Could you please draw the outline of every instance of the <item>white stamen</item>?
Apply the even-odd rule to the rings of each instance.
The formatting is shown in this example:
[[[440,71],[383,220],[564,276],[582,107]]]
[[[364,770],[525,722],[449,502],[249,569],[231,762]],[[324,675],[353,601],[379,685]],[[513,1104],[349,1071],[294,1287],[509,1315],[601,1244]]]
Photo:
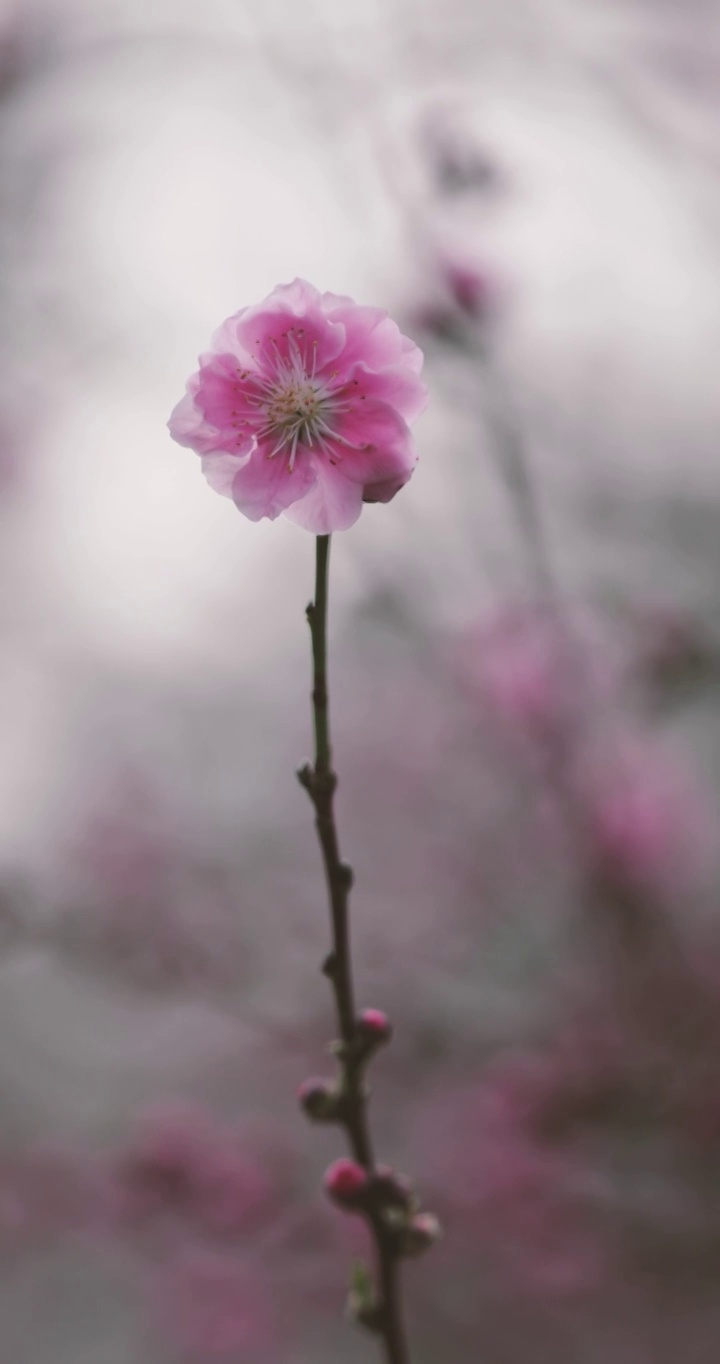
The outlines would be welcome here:
[[[282,334],[287,344],[286,357],[282,353],[276,337],[269,337],[265,347],[265,372],[241,375],[244,382],[249,382],[250,391],[245,391],[245,402],[256,410],[260,423],[254,432],[258,441],[274,441],[273,448],[265,455],[269,460],[288,452],[287,472],[293,472],[300,448],[315,449],[334,464],[342,461],[337,446],[357,452],[368,447],[354,444],[334,430],[335,419],[352,411],[356,392],[346,381],[337,382],[337,372],[324,379],[316,377],[318,350],[318,340],[312,340],[312,359],[309,372],[307,346],[304,337],[301,345],[292,327]]]

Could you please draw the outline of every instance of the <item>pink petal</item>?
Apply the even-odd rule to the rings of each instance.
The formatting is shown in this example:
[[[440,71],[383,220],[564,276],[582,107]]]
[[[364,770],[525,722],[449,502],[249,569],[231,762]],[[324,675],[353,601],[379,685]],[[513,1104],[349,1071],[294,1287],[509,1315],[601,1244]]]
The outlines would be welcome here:
[[[233,486],[236,476],[248,461],[249,451],[238,450],[237,452],[216,451],[202,456],[202,471],[210,487],[215,491],[226,497],[233,497]],[[253,441],[251,437],[249,443],[252,451]]]
[[[337,471],[348,481],[361,484],[367,501],[388,501],[411,477],[417,458],[409,429],[397,412],[388,403],[369,401],[361,403],[334,425],[338,434],[360,449],[349,449],[338,443],[337,448],[340,458]]]
[[[314,367],[317,373],[336,360],[342,351],[346,340],[345,328],[341,320],[331,319],[321,310],[319,293],[309,285],[297,279],[292,285],[280,287],[263,303],[246,311],[237,324],[237,339],[243,350],[251,355],[256,366],[274,365],[276,350],[284,360],[291,354],[288,334],[292,331],[309,373]]]
[[[238,336],[238,328],[241,321],[248,311],[248,307],[243,307],[221,324],[214,332],[211,339],[212,353],[217,354],[232,354],[236,356],[239,363],[247,366],[252,363],[252,356],[241,347]]]
[[[293,470],[289,471],[287,454],[281,450],[272,460],[257,446],[238,470],[232,484],[232,495],[236,505],[250,520],[256,521],[266,517],[273,519],[307,494],[314,484],[316,475],[313,462],[306,452],[299,451]]]
[[[174,409],[168,422],[168,428],[172,437],[178,444],[191,448],[200,454],[217,446],[217,431],[206,423],[201,413],[196,406],[192,384],[199,378],[196,374],[190,382],[186,393]]]
[[[427,408],[428,392],[426,385],[420,381],[412,371],[399,364],[377,371],[370,370],[365,363],[360,362],[353,367],[348,381],[350,385],[357,381],[357,392],[393,407],[408,423],[414,420]]]
[[[247,420],[247,386],[243,382],[241,368],[235,355],[225,354],[202,358],[200,374],[194,401],[207,426],[215,429],[217,435],[214,449],[231,449],[244,443],[246,439],[246,432],[241,424],[243,419]],[[250,409],[254,417],[254,409]]]
[[[317,535],[324,535],[348,528],[358,520],[362,509],[362,486],[346,478],[340,466],[334,467],[325,460],[318,458],[315,463],[316,481],[309,493],[286,510],[288,519]]]
[[[333,322],[342,324],[346,333],[346,341],[342,356],[343,369],[363,361],[371,369],[378,370],[401,362],[416,370],[422,365],[422,354],[417,366],[415,355],[417,348],[402,335],[398,326],[384,310],[366,306],[361,306],[342,300],[331,311],[329,315]]]
[[[320,310],[322,305],[322,296],[319,290],[309,282],[297,276],[293,281],[286,284],[277,285],[267,301],[275,304],[279,307],[300,315],[312,309]]]
[[[401,355],[403,363],[408,366],[417,374],[421,373],[424,362],[424,354],[418,345],[409,338],[404,335],[401,338],[402,343],[401,350]]]
[[[200,357],[200,370],[189,379],[186,393],[174,410],[168,423],[171,435],[179,444],[189,446],[201,454],[227,449],[238,448],[247,441],[238,421],[246,414],[237,411],[240,400],[239,365],[236,357],[230,354],[214,355],[208,354]]]

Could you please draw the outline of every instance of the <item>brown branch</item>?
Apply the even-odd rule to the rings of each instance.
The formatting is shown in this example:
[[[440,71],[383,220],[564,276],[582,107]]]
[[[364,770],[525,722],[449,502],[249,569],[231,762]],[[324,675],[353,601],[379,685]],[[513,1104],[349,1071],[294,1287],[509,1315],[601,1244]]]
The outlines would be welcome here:
[[[341,1074],[341,1103],[337,1120],[345,1127],[353,1157],[374,1180],[378,1175],[369,1128],[364,1077],[368,1049],[358,1030],[355,1008],[348,909],[349,895],[353,880],[352,870],[341,858],[333,806],[337,777],[332,767],[327,676],[327,612],[329,536],[317,536],[315,600],[306,608],[312,643],[313,671],[312,701],[315,743],[314,764],[302,767],[297,776],[309,795],[315,810],[317,831],[321,849],[331,911],[332,948],[322,967],[333,989],[340,1035],[337,1051]],[[364,1212],[375,1246],[378,1302],[371,1326],[382,1341],[387,1364],[410,1364],[402,1317],[399,1275],[401,1255],[397,1236],[386,1220],[381,1202],[373,1201]]]

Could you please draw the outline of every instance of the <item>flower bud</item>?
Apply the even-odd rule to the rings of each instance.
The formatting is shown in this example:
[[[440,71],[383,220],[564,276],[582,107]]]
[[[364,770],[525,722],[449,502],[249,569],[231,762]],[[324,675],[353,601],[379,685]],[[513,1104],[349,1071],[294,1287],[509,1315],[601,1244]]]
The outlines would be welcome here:
[[[398,1232],[398,1248],[400,1253],[409,1257],[416,1257],[422,1254],[438,1241],[442,1234],[442,1228],[438,1218],[430,1212],[416,1213]]]
[[[324,1186],[329,1197],[340,1206],[350,1210],[360,1207],[366,1197],[369,1181],[367,1172],[354,1160],[347,1158],[340,1158],[327,1169],[324,1180]]]
[[[301,1084],[298,1090],[298,1099],[301,1106],[311,1121],[332,1123],[341,1121],[342,1113],[342,1095],[335,1085],[330,1081],[319,1077],[312,1077]]]
[[[454,260],[447,260],[444,266],[445,280],[454,301],[462,312],[475,319],[484,317],[493,299],[493,288],[487,275],[477,268]]]
[[[374,1049],[388,1043],[392,1035],[392,1027],[389,1020],[383,1011],[373,1008],[369,1008],[361,1011],[356,1020],[356,1034],[366,1047]]]
[[[372,1180],[372,1193],[374,1204],[384,1210],[391,1209],[398,1209],[405,1213],[414,1211],[417,1207],[417,1202],[414,1187],[408,1177],[399,1173],[389,1166],[385,1165],[378,1165]]]

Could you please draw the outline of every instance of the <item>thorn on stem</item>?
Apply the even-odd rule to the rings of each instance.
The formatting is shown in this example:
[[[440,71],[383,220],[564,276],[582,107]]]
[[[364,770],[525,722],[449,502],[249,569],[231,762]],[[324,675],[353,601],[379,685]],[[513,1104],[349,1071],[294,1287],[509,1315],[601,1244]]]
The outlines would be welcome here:
[[[324,960],[321,966],[321,971],[328,979],[332,980],[335,975],[337,967],[337,958],[335,952],[330,952]]]

